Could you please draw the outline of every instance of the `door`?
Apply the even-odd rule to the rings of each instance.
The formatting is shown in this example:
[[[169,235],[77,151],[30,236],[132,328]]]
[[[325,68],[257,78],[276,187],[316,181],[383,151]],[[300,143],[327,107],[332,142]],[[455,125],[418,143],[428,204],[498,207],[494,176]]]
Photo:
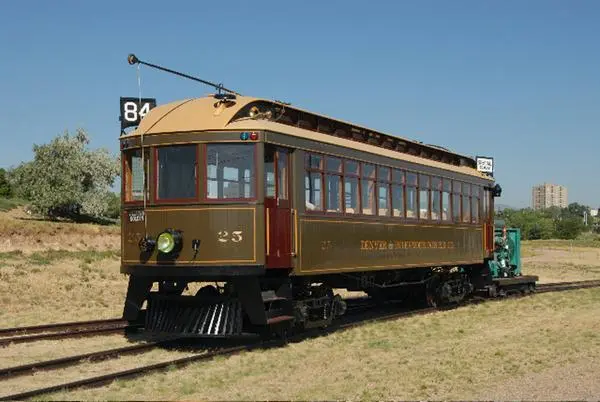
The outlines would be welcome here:
[[[266,236],[266,268],[290,268],[292,255],[291,244],[291,223],[290,192],[289,180],[290,176],[289,161],[289,153],[287,149],[276,148],[265,145],[265,214]]]

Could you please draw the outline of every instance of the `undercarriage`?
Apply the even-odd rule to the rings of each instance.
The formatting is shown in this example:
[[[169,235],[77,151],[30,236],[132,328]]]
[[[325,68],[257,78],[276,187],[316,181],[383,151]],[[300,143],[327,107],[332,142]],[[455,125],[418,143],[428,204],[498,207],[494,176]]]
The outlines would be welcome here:
[[[352,291],[364,291],[376,304],[394,300],[408,306],[422,306],[437,307],[457,305],[475,294],[491,297],[502,296],[511,291],[531,291],[538,277],[492,278],[485,264],[466,267],[436,268],[326,275],[316,277],[266,276],[235,277],[225,281],[212,283],[202,282],[198,289],[198,278],[180,278],[176,280],[163,278],[131,276],[123,318],[142,325],[148,332],[196,337],[233,337],[253,334],[270,335],[294,329],[302,330],[328,326],[346,312],[346,303],[339,294],[335,294],[334,289],[343,288]],[[190,292],[191,284],[195,284],[196,292]]]

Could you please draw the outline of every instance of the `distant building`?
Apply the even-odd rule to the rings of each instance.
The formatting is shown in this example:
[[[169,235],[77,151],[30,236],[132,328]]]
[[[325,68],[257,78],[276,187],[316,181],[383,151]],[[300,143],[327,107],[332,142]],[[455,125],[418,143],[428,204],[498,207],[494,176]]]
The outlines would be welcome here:
[[[599,216],[598,215],[599,210],[597,209],[590,209],[590,215],[593,217]]]
[[[562,208],[568,207],[567,189],[566,187],[559,185],[545,183],[532,187],[532,208],[535,210],[547,208],[555,206]]]

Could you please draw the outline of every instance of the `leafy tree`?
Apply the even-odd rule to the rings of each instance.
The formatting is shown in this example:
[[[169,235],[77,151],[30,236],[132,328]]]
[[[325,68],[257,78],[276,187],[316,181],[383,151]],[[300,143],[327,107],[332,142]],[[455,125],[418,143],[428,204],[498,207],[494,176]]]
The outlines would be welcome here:
[[[568,205],[565,212],[566,215],[573,216],[583,217],[586,212],[589,217],[590,215],[590,208],[588,207],[575,202]]]
[[[7,178],[7,173],[5,169],[1,168],[0,169],[0,197],[4,197],[7,198],[12,196],[12,188]]]
[[[103,149],[89,150],[86,147],[89,142],[88,136],[84,130],[78,129],[74,136],[67,132],[54,138],[49,144],[33,146],[34,160],[20,165],[10,173],[11,180],[19,195],[30,200],[32,208],[37,212],[50,217],[68,217],[76,219],[83,216],[101,216],[107,212],[110,188],[119,173],[119,160]]]
[[[581,218],[577,217],[567,217],[560,220],[556,222],[556,237],[563,239],[575,239],[578,235],[582,233],[585,227]]]
[[[107,197],[107,209],[105,214],[106,218],[117,219],[121,216],[121,202],[120,195],[113,192],[110,192]]]

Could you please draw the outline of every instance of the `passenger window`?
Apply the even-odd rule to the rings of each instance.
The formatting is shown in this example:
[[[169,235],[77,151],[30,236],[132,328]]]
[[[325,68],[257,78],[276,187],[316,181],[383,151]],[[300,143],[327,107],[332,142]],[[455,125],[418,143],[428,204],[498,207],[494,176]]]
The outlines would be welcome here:
[[[378,216],[390,216],[389,201],[390,197],[389,190],[389,183],[381,182],[378,185]]]
[[[462,221],[465,222],[470,222],[471,218],[470,191],[470,185],[468,184],[464,184],[463,182],[462,189],[462,217],[463,217]]]
[[[142,201],[144,196],[144,174],[146,177],[146,197],[149,198],[147,172],[148,174],[148,165],[150,160],[148,151],[146,148],[144,162],[142,159],[142,154],[140,149],[130,151],[126,151],[125,157],[126,159],[125,183],[125,200],[129,202],[132,201]]]
[[[377,189],[377,195],[378,203],[377,207],[379,216],[390,216],[390,168],[384,167],[377,167],[377,176],[378,180]]]
[[[430,184],[430,180],[429,176],[423,175],[419,175],[419,202],[420,206],[419,211],[420,211],[419,216],[420,219],[430,219],[429,213],[430,207],[429,190]]]
[[[417,190],[416,186],[417,182],[417,175],[413,173],[407,172],[406,175],[406,218],[412,219],[416,219],[418,215],[417,194]]]
[[[341,213],[341,175],[333,175],[328,173],[326,177],[327,205],[327,212],[334,212]]]
[[[366,215],[374,215],[376,207],[375,202],[375,184],[376,170],[374,165],[362,163],[361,166],[362,179],[361,180],[361,201],[362,213]]]
[[[452,204],[453,218],[454,222],[461,222],[461,183],[456,181],[452,181],[453,185],[452,189],[453,193],[452,198]]]
[[[472,221],[473,223],[477,223],[479,222],[480,214],[480,188],[477,186],[473,185],[472,188],[472,203],[471,207],[472,207],[471,215]]]
[[[165,146],[156,148],[157,156],[157,171],[158,175],[157,180],[157,198],[161,200],[188,200],[196,198],[197,192],[197,145],[186,145],[184,146]]]
[[[441,200],[441,179],[436,177],[432,177],[431,182],[431,201],[432,199],[431,207],[431,220],[440,220]]]
[[[348,213],[355,214],[359,213],[359,181],[358,177],[346,176],[344,178],[344,190],[345,208],[345,212]]]
[[[442,205],[442,215],[441,217],[443,221],[447,221],[451,220],[451,212],[450,207],[451,203],[450,199],[451,195],[451,181],[447,179],[443,179]]]
[[[366,215],[373,215],[375,212],[375,180],[368,180],[363,178],[361,181],[362,207],[362,213]]]
[[[404,217],[404,172],[397,169],[393,169],[392,174],[392,195],[391,193],[392,201],[391,199],[393,211],[392,212],[394,217]]]
[[[255,197],[255,144],[208,144],[206,147],[207,178],[206,197],[210,199],[250,199]]]
[[[322,174],[319,172],[306,172],[305,177],[305,206],[308,211],[318,211],[322,210],[322,191],[321,187],[322,179]]]

